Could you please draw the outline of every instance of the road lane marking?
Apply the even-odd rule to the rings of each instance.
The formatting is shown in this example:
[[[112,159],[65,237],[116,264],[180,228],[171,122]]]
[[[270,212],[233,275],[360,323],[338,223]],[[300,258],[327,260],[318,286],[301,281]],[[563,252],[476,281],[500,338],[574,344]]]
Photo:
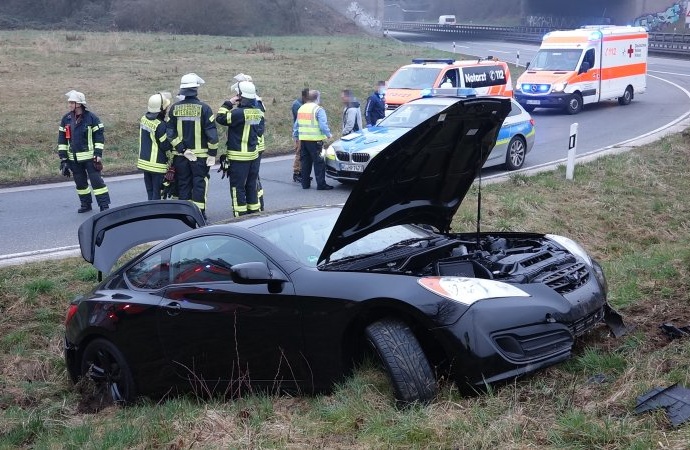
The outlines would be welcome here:
[[[654,70],[648,70],[648,72],[652,73],[656,73],[661,74],[679,76],[686,77],[690,77],[690,74],[686,74],[680,73],[670,72]],[[654,77],[657,78],[659,77]]]
[[[499,50],[493,49],[489,49],[488,52],[498,53],[507,54],[511,54],[515,52]]]

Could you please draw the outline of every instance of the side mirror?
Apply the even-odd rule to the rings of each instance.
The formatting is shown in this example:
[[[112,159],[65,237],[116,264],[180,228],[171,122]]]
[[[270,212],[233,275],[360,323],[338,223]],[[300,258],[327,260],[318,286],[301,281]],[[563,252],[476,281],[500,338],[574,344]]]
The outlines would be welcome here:
[[[274,282],[283,282],[287,280],[280,271],[272,271],[265,262],[250,262],[238,264],[232,266],[232,281],[238,284],[268,284]]]
[[[525,66],[526,70],[528,70],[531,64],[531,62],[527,62]]]
[[[590,68],[590,63],[586,61],[582,62],[579,72],[580,74],[585,73],[589,71],[591,67]]]

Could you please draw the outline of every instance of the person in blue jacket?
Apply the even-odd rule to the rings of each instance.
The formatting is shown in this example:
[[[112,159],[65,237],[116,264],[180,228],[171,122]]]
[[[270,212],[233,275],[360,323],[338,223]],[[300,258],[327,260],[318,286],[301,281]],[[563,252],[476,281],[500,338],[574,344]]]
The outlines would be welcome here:
[[[365,109],[365,119],[367,127],[375,126],[378,120],[385,118],[385,97],[386,85],[385,81],[378,81],[376,84],[376,90],[368,97]]]

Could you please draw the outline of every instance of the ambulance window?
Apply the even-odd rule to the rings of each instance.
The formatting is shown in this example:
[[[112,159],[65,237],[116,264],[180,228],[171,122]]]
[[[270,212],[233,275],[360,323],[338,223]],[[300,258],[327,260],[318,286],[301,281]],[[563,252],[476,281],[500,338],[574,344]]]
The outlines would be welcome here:
[[[452,87],[454,88],[459,87],[458,78],[458,69],[450,69],[444,73],[439,83],[439,87],[447,88]],[[452,85],[448,87],[448,83]]]
[[[584,58],[583,59],[583,63],[587,62],[589,63],[589,67],[591,68],[595,67],[595,49],[589,49],[585,54]]]

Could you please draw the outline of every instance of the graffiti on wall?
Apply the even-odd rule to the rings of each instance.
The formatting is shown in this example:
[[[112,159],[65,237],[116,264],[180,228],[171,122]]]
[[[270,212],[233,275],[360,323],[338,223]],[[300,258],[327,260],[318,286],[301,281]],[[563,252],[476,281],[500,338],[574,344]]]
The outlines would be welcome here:
[[[610,24],[612,19],[604,17],[583,17],[563,16],[541,15],[532,15],[524,18],[523,20],[523,24],[530,27],[557,28],[576,28],[585,25],[595,25]]]
[[[678,3],[676,3],[661,12],[647,14],[637,17],[634,21],[634,25],[644,27],[651,31],[656,30],[666,25],[674,24],[680,21],[680,20],[683,15],[683,7]]]

